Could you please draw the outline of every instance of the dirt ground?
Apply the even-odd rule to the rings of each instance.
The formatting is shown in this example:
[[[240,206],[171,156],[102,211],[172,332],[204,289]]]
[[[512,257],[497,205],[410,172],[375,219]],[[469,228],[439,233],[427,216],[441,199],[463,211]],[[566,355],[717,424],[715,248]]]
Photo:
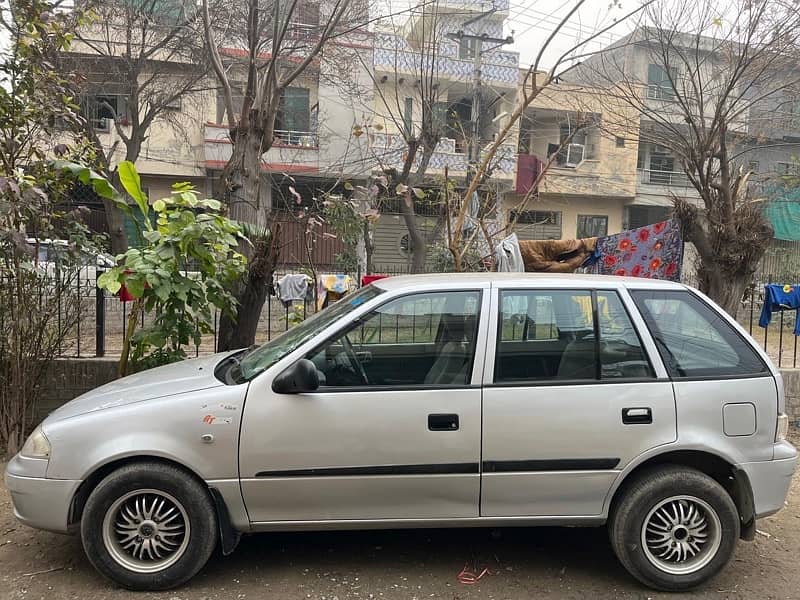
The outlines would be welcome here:
[[[486,599],[490,600],[543,599],[620,599],[652,600],[667,598],[778,600],[800,598],[800,476],[796,475],[784,511],[758,522],[758,534],[754,542],[740,542],[734,560],[717,578],[692,594],[674,595],[654,593],[633,581],[614,558],[604,529],[539,528],[385,531],[278,534],[261,534],[245,538],[232,556],[214,556],[204,570],[185,587],[165,593],[132,593],[120,590],[98,575],[85,558],[79,539],[32,530],[14,521],[9,493],[0,485],[0,600],[36,599],[53,600],[81,599],[240,600],[270,599],[361,600]],[[490,572],[473,585],[459,583],[457,576],[464,567],[479,572],[488,567]],[[794,444],[800,443],[800,435],[794,432]]]

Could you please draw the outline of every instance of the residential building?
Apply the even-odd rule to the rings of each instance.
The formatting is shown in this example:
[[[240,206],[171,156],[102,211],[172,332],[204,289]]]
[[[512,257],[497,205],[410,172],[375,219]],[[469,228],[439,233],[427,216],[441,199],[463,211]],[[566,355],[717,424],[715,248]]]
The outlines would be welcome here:
[[[686,48],[685,56],[694,57],[697,73],[685,73],[686,66],[681,59],[674,59],[668,65],[654,29],[642,27],[617,42],[602,53],[589,58],[569,76],[571,81],[582,82],[603,81],[605,85],[617,85],[621,95],[630,95],[638,86],[646,112],[658,113],[659,122],[650,119],[645,115],[632,119],[633,126],[630,136],[639,139],[637,158],[637,182],[635,198],[627,204],[624,220],[625,227],[634,228],[666,218],[671,212],[672,198],[676,196],[700,203],[699,195],[688,179],[678,157],[658,141],[666,135],[663,123],[669,122],[671,130],[685,127],[683,112],[676,101],[676,88],[686,97],[694,97],[693,83],[702,82],[711,87],[720,79],[714,75],[729,68],[730,57],[721,52],[720,41],[681,34],[670,35],[671,44]],[[752,190],[756,196],[770,190],[763,183],[773,182],[781,175],[793,170],[800,143],[800,94],[795,85],[773,94],[761,85],[782,86],[781,74],[763,75],[771,82],[741,80],[745,100],[739,103],[745,110],[728,123],[728,139],[735,168],[741,167],[754,173],[751,181],[760,185]],[[704,108],[705,114],[713,114],[715,93],[710,89],[704,91],[709,103]],[[766,96],[762,101],[754,101],[760,93]],[[793,78],[786,73],[785,82]]]
[[[637,188],[636,160],[637,139],[626,137],[627,129],[604,121],[611,104],[616,114],[633,113],[612,99],[603,88],[562,83],[557,83],[543,90],[526,110],[521,121],[519,136],[519,164],[533,156],[538,169],[550,163],[538,189],[525,193],[526,186],[521,187],[522,166],[519,172],[517,189],[505,195],[504,205],[507,221],[516,221],[516,232],[520,239],[564,239],[601,236],[620,232],[625,226],[626,209],[635,200]]]
[[[506,124],[516,100],[520,55],[503,49],[504,26],[509,10],[509,0],[440,0],[435,3],[425,3],[400,26],[393,24],[376,29],[374,45],[374,104],[371,119],[365,124],[374,173],[388,169],[401,170],[408,151],[408,139],[415,139],[421,143],[411,172],[430,182],[441,181],[446,169],[449,179],[461,187],[467,182],[471,169]],[[410,263],[409,237],[397,202],[383,205],[375,237],[376,246],[374,260],[376,270],[393,272],[407,268]],[[516,132],[514,127],[508,141],[500,147],[490,166],[492,171],[490,181],[481,191],[482,196],[489,190],[500,195],[513,186],[517,161]],[[441,218],[439,207],[417,201],[416,210],[418,224],[429,234]],[[428,148],[429,162],[421,174],[419,167],[426,153],[425,131],[435,130],[440,139],[433,149]],[[473,117],[473,106],[478,100],[477,121]],[[480,83],[476,87],[476,69],[480,69]]]

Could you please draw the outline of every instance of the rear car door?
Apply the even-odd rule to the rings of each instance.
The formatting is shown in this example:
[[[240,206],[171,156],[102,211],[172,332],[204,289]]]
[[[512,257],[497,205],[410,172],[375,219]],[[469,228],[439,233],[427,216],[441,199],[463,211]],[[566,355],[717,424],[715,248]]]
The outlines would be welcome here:
[[[526,287],[494,289],[490,328],[490,345],[485,370],[481,516],[592,516],[602,514],[604,500],[616,477],[626,464],[645,451],[676,440],[675,404],[671,385],[641,319],[624,289],[596,287],[541,288],[534,284]]]
[[[240,469],[243,494],[251,522],[454,518],[477,516],[480,490],[481,378],[487,326],[483,304],[488,301],[487,288],[452,289],[404,294],[386,302],[325,339],[315,340],[302,354],[316,365],[323,383],[316,392],[290,395],[273,393],[268,378],[255,378],[248,393],[240,444]]]

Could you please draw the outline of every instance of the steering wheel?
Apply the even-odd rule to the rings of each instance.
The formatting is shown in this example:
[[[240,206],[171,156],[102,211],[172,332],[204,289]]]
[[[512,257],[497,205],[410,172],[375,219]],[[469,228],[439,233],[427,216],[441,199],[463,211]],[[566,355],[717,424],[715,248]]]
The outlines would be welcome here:
[[[342,346],[350,361],[352,366],[358,373],[358,375],[362,378],[364,385],[369,385],[370,383],[367,375],[347,335],[342,338]]]

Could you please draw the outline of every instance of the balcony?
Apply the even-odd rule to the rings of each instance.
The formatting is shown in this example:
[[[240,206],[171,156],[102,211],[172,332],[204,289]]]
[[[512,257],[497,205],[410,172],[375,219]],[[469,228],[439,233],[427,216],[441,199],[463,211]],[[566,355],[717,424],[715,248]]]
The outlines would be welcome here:
[[[484,12],[493,9],[500,12],[509,11],[510,0],[441,0],[441,6],[445,8],[455,8],[465,10],[469,10],[477,12]]]
[[[406,142],[400,134],[374,133],[370,135],[369,148],[377,163],[378,167],[383,168],[390,167],[401,168],[403,164],[403,157],[407,149]],[[442,174],[446,165],[450,175],[460,175],[466,173],[469,162],[466,153],[456,151],[456,140],[448,138],[443,138],[436,147],[427,170],[427,174]],[[501,146],[495,154],[492,177],[499,179],[510,179],[515,176],[517,155],[515,146],[506,144]],[[417,154],[415,166],[417,166],[422,156],[421,148]]]
[[[276,130],[273,146],[263,157],[262,168],[268,171],[314,173],[320,171],[319,156],[319,138],[317,132],[304,131]],[[223,126],[206,123],[204,139],[205,165],[210,169],[222,169],[231,157],[232,147],[227,128]]]
[[[684,172],[668,171],[644,169],[638,169],[639,176],[638,180],[640,184],[682,188],[692,186],[689,180]]]
[[[378,33],[375,38],[374,65],[377,71],[390,72],[414,77],[424,70],[420,67],[423,60],[430,61],[430,56],[415,52],[402,37],[386,33]],[[519,76],[519,53],[496,50],[486,53],[482,68],[482,77],[486,83],[516,88]],[[473,74],[474,64],[473,59],[460,59],[452,53],[453,46],[443,45],[436,59],[436,70],[438,77],[454,79],[461,81],[469,81]]]

